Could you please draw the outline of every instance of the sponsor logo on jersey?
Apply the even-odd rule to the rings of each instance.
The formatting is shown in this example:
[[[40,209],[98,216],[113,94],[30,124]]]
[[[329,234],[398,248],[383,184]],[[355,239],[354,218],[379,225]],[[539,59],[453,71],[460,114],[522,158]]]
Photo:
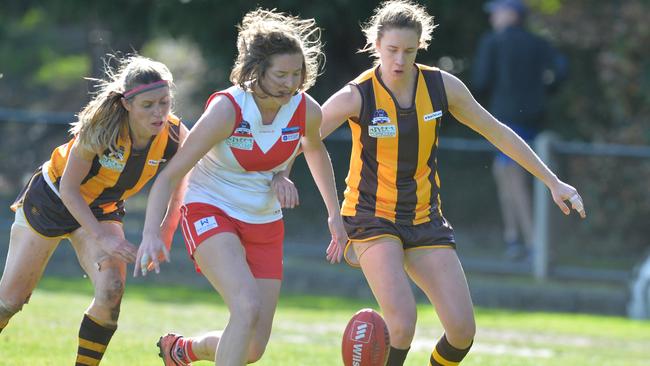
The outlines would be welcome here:
[[[396,126],[392,125],[370,125],[368,128],[368,132],[369,136],[376,138],[382,138],[395,137],[397,134]]]
[[[282,128],[281,132],[283,133],[281,134],[288,134],[298,132],[300,131],[300,127],[298,126],[292,126],[294,127],[290,127]]]
[[[424,121],[426,122],[442,117],[443,113],[441,110],[439,111],[435,111],[435,112],[424,115]]]
[[[387,113],[383,109],[379,109],[374,112],[369,126],[368,127],[368,133],[370,137],[377,138],[382,138],[395,137],[397,134],[397,130],[395,125],[390,124],[390,119]]]
[[[218,225],[214,216],[208,216],[210,217],[205,217],[200,219],[200,220],[195,221],[194,224],[196,231],[197,235],[201,235],[207,231],[214,228],[218,227]]]
[[[157,166],[162,163],[164,163],[168,160],[160,158],[162,159],[157,160],[153,159],[148,160],[148,164],[153,166]]]
[[[108,169],[116,171],[121,172],[124,170],[125,164],[117,159],[106,155],[102,155],[99,159],[99,163],[104,167]]]
[[[300,133],[293,133],[291,134],[283,134],[281,137],[281,141],[284,142],[289,142],[298,140],[300,137]]]
[[[234,132],[235,134],[246,135],[252,136],[252,133],[250,123],[244,120],[242,120],[239,125],[235,130]]]
[[[281,141],[284,142],[289,142],[298,140],[300,137],[300,127],[298,126],[293,126],[295,127],[290,127],[282,128],[281,133]]]
[[[120,172],[124,170],[125,165],[124,158],[124,153],[125,149],[123,146],[119,146],[118,150],[109,153],[108,155],[106,154],[101,155],[98,160],[101,165],[106,168],[112,170]]]
[[[226,144],[232,148],[242,150],[252,150],[253,148],[254,139],[251,137],[233,136],[231,136],[225,140]]]

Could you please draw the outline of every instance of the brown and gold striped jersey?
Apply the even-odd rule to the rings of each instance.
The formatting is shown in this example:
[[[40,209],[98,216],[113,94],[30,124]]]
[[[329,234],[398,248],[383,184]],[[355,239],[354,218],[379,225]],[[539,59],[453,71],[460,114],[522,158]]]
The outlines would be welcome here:
[[[95,155],[90,170],[81,183],[80,190],[85,201],[93,211],[101,210],[104,214],[112,212],[122,208],[125,200],[139,191],[177,151],[178,147],[181,121],[176,117],[171,115],[165,127],[158,135],[156,135],[145,149],[137,150],[132,148],[131,141],[128,136],[118,138],[117,152],[111,153],[108,149],[101,155]],[[44,178],[58,191],[60,181],[75,139],[74,137],[67,143],[56,148],[53,152],[50,160],[44,163],[43,172],[48,174]]]
[[[442,216],[439,193],[440,183],[437,166],[437,148],[441,118],[447,111],[447,101],[442,76],[439,69],[417,64],[418,71],[413,105],[405,109],[400,108],[394,97],[378,75],[378,67],[368,70],[351,82],[361,92],[362,106],[359,117],[348,120],[352,134],[352,147],[350,165],[342,210],[343,216],[377,216],[400,224],[415,225],[427,222],[432,218]]]

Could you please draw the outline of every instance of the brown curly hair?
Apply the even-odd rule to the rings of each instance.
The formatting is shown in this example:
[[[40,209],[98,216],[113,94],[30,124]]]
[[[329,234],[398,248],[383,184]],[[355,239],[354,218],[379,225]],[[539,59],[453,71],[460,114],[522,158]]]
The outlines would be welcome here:
[[[322,44],[320,39],[321,31],[313,19],[303,19],[283,13],[278,12],[274,9],[269,10],[259,8],[247,13],[238,27],[238,35],[237,42],[238,54],[230,75],[230,82],[246,90],[251,90],[252,85],[256,83],[268,94],[258,82],[265,74],[270,65],[271,55],[301,53],[303,57],[303,64],[301,81],[298,91],[305,91],[313,85],[319,73],[324,56],[322,52]]]

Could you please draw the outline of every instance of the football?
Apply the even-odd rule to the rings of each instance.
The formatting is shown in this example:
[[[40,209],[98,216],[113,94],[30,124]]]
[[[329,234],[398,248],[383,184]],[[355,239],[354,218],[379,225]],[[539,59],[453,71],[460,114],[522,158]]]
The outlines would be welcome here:
[[[345,366],[385,366],[390,348],[389,334],[387,325],[381,315],[372,309],[367,308],[360,310],[352,316],[345,329],[342,342],[342,352],[343,362]]]

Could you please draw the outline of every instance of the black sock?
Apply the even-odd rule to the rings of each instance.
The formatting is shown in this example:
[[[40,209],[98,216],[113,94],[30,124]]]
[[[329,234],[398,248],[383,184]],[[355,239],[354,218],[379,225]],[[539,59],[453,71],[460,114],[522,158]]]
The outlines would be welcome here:
[[[405,360],[408,352],[409,352],[410,348],[410,347],[406,349],[399,349],[395,348],[392,346],[390,346],[390,350],[386,366],[403,366]]]
[[[117,327],[111,327],[111,328],[102,326],[85,314],[79,331],[79,343],[77,356],[75,366],[95,366],[99,364],[112,337]]]
[[[450,363],[458,363],[462,361],[469,351],[473,343],[464,349],[458,349],[451,345],[448,341],[444,333],[442,337],[438,342],[433,351],[430,358],[430,366],[442,366],[446,365]]]

